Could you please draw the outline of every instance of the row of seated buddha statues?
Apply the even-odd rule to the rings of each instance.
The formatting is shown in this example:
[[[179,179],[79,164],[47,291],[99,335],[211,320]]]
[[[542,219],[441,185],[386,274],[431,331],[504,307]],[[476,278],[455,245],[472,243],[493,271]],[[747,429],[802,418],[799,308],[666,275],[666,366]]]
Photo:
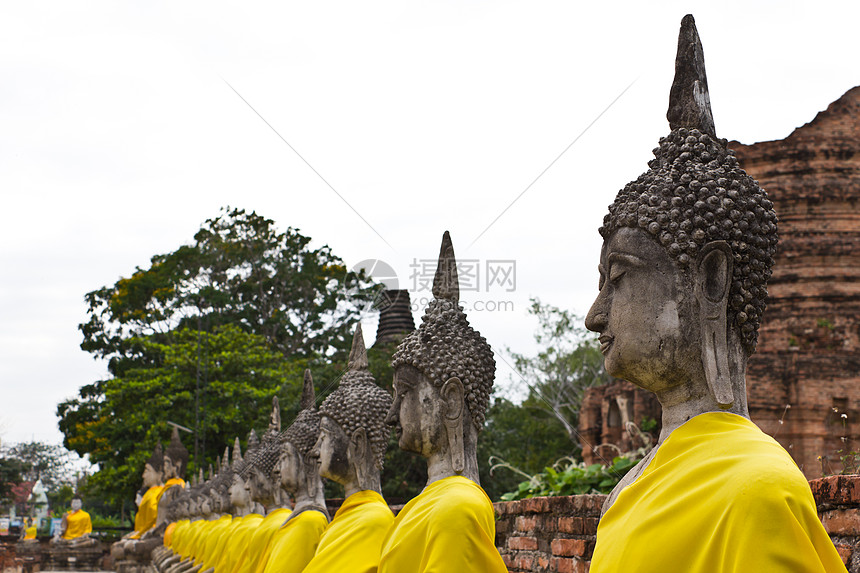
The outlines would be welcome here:
[[[777,241],[776,215],[764,189],[740,168],[725,139],[716,138],[701,43],[691,15],[682,21],[669,110],[670,134],[661,140],[647,171],[620,191],[603,222],[599,293],[586,319],[586,327],[598,333],[607,372],[655,393],[662,406],[662,428],[656,447],[623,479],[605,501],[590,569],[592,573],[787,571],[843,572],[847,571],[817,516],[809,485],[788,454],[749,420],[745,383],[746,361],[755,348]],[[459,303],[457,268],[450,236],[445,232],[429,305],[419,328],[402,340],[393,357],[394,396],[378,387],[370,373],[360,328],[356,331],[348,366],[337,389],[317,407],[309,371],[305,373],[302,409],[287,430],[281,432],[279,408],[275,401],[268,431],[241,456],[237,445],[215,476],[158,503],[158,521],[165,523],[163,545],[152,551],[152,563],[160,573],[354,573],[506,572],[496,547],[493,506],[479,484],[476,446],[496,373],[491,347],[470,325]],[[381,496],[379,474],[387,441],[386,424],[395,428],[399,447],[427,459],[427,486],[395,515]],[[346,500],[332,517],[326,509],[321,478],[343,484]]]
[[[301,410],[290,426],[282,432],[279,406],[275,398],[269,426],[258,442],[251,438],[243,456],[237,438],[229,461],[227,451],[216,475],[182,491],[160,510],[170,523],[164,530],[163,545],[152,550],[152,565],[161,573],[258,573],[471,570],[503,573],[506,569],[495,545],[495,523],[492,503],[478,483],[477,442],[496,371],[491,347],[470,325],[460,305],[455,255],[449,233],[444,234],[433,290],[434,299],[427,308],[422,325],[402,341],[394,355],[394,396],[379,386],[369,370],[366,349],[360,325],[355,332],[347,368],[336,389],[317,406],[311,372],[305,371]],[[401,448],[426,458],[429,479],[424,490],[395,515],[382,496],[380,474],[392,426]],[[333,516],[329,514],[323,492],[323,477],[342,485],[345,499]]]

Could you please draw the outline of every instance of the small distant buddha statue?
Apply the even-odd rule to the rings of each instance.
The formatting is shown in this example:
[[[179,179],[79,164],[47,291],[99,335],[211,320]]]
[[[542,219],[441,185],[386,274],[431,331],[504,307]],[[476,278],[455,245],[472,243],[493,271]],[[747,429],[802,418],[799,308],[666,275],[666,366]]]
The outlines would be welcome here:
[[[311,451],[319,436],[320,417],[315,408],[315,396],[312,377],[309,370],[305,370],[301,410],[289,428],[279,436],[278,447],[271,452],[277,461],[276,474],[283,489],[292,494],[295,504],[292,512],[281,527],[273,534],[253,573],[298,573],[304,570],[314,554],[320,538],[330,518],[326,508],[321,479],[317,471],[316,461],[311,455]]]
[[[189,455],[188,451],[182,443],[179,436],[178,429],[174,426],[172,431],[171,440],[165,452],[163,459],[163,469],[164,489],[159,499],[159,506],[163,503],[169,503],[172,497],[184,489],[185,485],[184,477],[187,468]],[[166,519],[159,509],[159,515],[156,521],[156,526],[166,525]]]
[[[237,436],[234,443],[232,462],[230,470],[230,482],[228,490],[228,495],[232,513],[234,517],[230,530],[226,532],[220,556],[214,566],[214,573],[231,573],[236,567],[240,559],[250,544],[252,536],[262,522],[264,518],[260,513],[253,512],[253,503],[249,493],[240,475],[246,463],[241,454],[241,444]]]
[[[368,368],[367,353],[359,323],[355,332],[347,370],[341,379],[338,388],[327,397],[320,407],[320,436],[310,455],[318,460],[320,476],[335,481],[344,487],[345,499],[321,537],[313,558],[303,573],[361,573],[377,571],[382,543],[394,519],[394,515],[381,495],[380,474],[390,432],[385,420],[392,401],[390,394],[378,386]]]
[[[455,256],[449,233],[445,231],[433,286],[434,299],[428,305],[420,327],[402,340],[393,357],[395,396],[387,421],[395,425],[399,446],[404,450],[416,453],[428,460],[428,480],[426,488],[399,512],[383,544],[379,573],[401,573],[446,571],[507,572],[506,568],[495,546],[495,517],[491,501],[480,486],[476,449],[495,374],[495,364],[490,346],[470,325],[459,303],[459,288]]]
[[[111,555],[116,563],[129,558],[137,560],[144,555],[139,555],[134,549],[143,535],[155,526],[158,509],[158,503],[164,488],[162,481],[163,453],[161,444],[157,443],[153,453],[149,460],[145,463],[142,475],[144,494],[137,500],[138,508],[135,516],[134,531],[128,534],[111,546]]]
[[[82,502],[81,498],[76,496],[71,501],[71,510],[65,514],[62,519],[60,540],[68,543],[71,545],[79,545],[92,541],[89,536],[92,531],[92,523],[90,515],[82,509]]]
[[[280,414],[278,402],[275,397],[270,418],[269,438],[266,439],[267,448],[271,450],[271,455],[257,456],[260,443],[253,429],[248,439],[249,448],[238,471],[234,471],[234,485],[232,489],[237,497],[241,495],[238,490],[243,488],[251,506],[251,515],[257,523],[240,553],[236,557],[231,570],[235,573],[253,573],[263,556],[271,538],[291,514],[291,509],[281,506],[288,498],[273,475],[279,451]]]
[[[733,152],[717,137],[711,112],[702,46],[692,16],[682,20],[668,115],[671,132],[661,140],[647,171],[620,191],[603,222],[599,293],[586,318],[586,327],[598,333],[607,373],[655,393],[662,406],[662,428],[656,447],[622,480],[608,498],[599,525],[590,573],[618,573],[745,571],[845,572],[844,566],[819,519],[808,483],[784,448],[750,421],[746,402],[745,371],[748,358],[755,350],[777,239],[777,219],[772,203],[756,181],[740,168]]]

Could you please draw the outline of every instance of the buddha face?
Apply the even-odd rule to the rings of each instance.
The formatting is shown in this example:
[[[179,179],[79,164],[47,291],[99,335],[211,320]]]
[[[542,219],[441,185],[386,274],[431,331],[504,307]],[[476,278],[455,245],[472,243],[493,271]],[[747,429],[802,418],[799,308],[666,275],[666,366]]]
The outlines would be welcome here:
[[[178,473],[177,468],[173,461],[170,457],[165,455],[163,459],[163,473],[164,479],[169,479],[177,477]]]
[[[286,441],[282,446],[280,456],[277,465],[277,473],[281,486],[289,492],[296,492],[299,488],[301,482],[303,466],[301,455],[292,443]]]
[[[666,250],[641,229],[619,228],[602,247],[600,263],[600,291],[586,318],[586,328],[598,333],[607,373],[657,393],[703,376],[701,357],[701,330],[698,326],[698,309],[690,281],[679,269]]]
[[[234,474],[231,486],[229,489],[229,497],[231,505],[235,507],[245,507],[249,505],[251,501],[251,498],[245,484],[244,480],[238,474]]]
[[[273,490],[271,480],[261,472],[258,468],[253,467],[245,481],[246,490],[249,494],[251,499],[257,502],[265,504],[269,503],[273,496]]]
[[[386,420],[389,425],[394,425],[399,447],[404,450],[428,457],[444,448],[444,444],[447,439],[441,410],[443,402],[440,390],[416,368],[406,365],[397,368],[394,375],[394,400]]]
[[[320,435],[309,455],[319,461],[318,472],[320,476],[330,479],[342,484],[346,483],[350,478],[350,468],[348,452],[349,446],[349,438],[339,424],[328,416],[321,416]]]
[[[207,495],[206,495],[201,498],[199,506],[199,511],[203,516],[207,516],[211,515],[213,511],[212,506],[212,502],[211,498]]]
[[[142,474],[143,484],[147,488],[156,486],[160,483],[161,479],[161,474],[154,469],[151,464],[147,463]]]
[[[82,501],[79,499],[73,499],[71,502],[71,507],[72,511],[77,511],[81,509],[82,507]]]

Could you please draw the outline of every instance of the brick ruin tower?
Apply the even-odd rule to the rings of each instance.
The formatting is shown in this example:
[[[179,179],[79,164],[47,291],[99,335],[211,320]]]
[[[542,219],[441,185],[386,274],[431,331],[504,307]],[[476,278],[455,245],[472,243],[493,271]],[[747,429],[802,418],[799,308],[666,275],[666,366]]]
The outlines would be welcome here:
[[[773,274],[768,285],[769,296],[756,353],[749,359],[747,382],[751,418],[766,432],[772,435],[790,452],[808,479],[844,470],[840,457],[850,451],[860,451],[860,265],[860,87],[855,87],[785,139],[746,145],[730,142],[742,167],[766,189],[779,218],[780,239]]]
[[[746,145],[730,142],[742,167],[766,189],[779,218],[779,241],[773,273],[768,283],[768,303],[759,332],[758,348],[748,362],[747,385],[751,419],[786,448],[809,479],[819,477],[824,473],[840,473],[845,469],[840,457],[850,452],[860,452],[860,87],[855,87],[785,139]],[[639,446],[635,435],[624,430],[628,421],[640,426],[644,420],[660,420],[660,404],[628,382],[620,381],[585,391],[579,421],[584,459],[591,464],[615,455],[616,447],[625,452]]]

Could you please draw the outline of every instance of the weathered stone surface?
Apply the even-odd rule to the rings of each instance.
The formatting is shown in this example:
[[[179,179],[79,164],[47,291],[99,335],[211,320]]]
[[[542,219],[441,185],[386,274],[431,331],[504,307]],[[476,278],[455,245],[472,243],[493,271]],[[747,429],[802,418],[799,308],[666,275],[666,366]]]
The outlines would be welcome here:
[[[670,93],[670,101],[667,116],[671,129],[683,128],[698,129],[716,139],[716,132],[710,104],[702,43],[698,34],[693,16],[688,14],[682,20],[675,66],[675,74]]]
[[[743,145],[733,142],[728,145],[735,150],[741,166],[767,190],[779,217],[780,240],[773,275],[769,283],[768,307],[760,330],[758,350],[749,361],[747,381],[751,419],[772,435],[790,452],[808,478],[843,470],[841,455],[860,449],[860,257],[860,86],[851,90],[784,140]]]

